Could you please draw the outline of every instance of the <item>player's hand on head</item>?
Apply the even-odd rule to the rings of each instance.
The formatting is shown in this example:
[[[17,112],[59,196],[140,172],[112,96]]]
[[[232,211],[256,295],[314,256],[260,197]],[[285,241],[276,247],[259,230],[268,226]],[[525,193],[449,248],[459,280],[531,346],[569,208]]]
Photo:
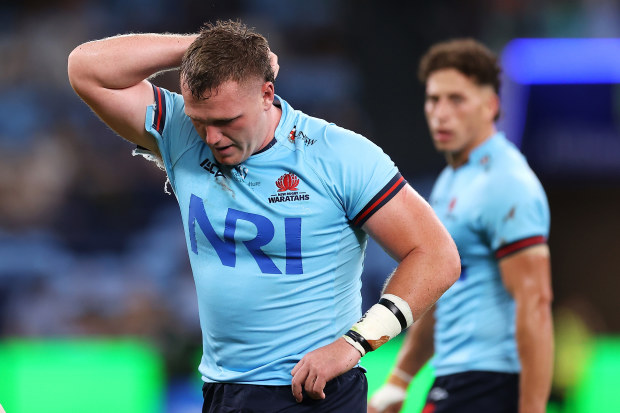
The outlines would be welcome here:
[[[399,386],[389,383],[387,383],[374,393],[368,405],[367,413],[398,413],[401,409],[406,396],[406,390]]]
[[[270,63],[272,68],[274,72],[274,80],[277,76],[279,71],[278,56],[274,53],[270,51]]]
[[[311,398],[316,399],[325,399],[324,389],[327,382],[340,375],[348,371],[356,365],[361,357],[361,353],[351,345],[341,338],[334,342],[306,354],[295,366],[291,372],[293,377],[292,382],[292,394],[299,403],[303,400],[303,390],[305,390],[307,395]]]

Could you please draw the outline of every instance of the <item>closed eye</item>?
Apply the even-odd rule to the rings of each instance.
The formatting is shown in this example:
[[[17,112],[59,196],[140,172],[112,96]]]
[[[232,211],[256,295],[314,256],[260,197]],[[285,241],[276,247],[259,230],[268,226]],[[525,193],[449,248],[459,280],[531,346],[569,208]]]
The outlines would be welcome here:
[[[217,126],[220,127],[229,125],[235,120],[239,118],[240,116],[237,117],[228,119],[220,119],[212,121],[211,123],[213,126]]]
[[[192,122],[200,124],[205,124],[209,126],[213,126],[220,127],[229,125],[233,122],[241,117],[243,115],[240,115],[230,118],[207,120],[194,117],[186,114],[190,119]]]

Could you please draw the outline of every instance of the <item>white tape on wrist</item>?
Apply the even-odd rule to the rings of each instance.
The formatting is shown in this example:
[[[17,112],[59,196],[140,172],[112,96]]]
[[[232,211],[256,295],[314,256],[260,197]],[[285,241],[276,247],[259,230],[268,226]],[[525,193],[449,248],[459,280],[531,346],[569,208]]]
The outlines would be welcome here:
[[[403,330],[408,327],[413,323],[413,315],[407,302],[399,297],[392,294],[384,294],[377,304],[373,305],[359,321],[345,334],[344,339],[356,348],[363,355],[376,349],[397,335]]]
[[[409,383],[413,378],[413,376],[400,369],[396,367],[392,370],[391,374],[396,377],[397,377],[407,383]]]
[[[354,338],[350,336],[351,330],[350,331],[346,333],[343,337],[345,341],[346,341],[354,347],[360,352],[361,356],[364,356],[367,352],[366,348],[363,346],[358,338]]]
[[[369,404],[378,411],[381,412],[385,410],[388,407],[396,403],[403,402],[406,396],[406,390],[401,387],[395,385],[390,383],[387,383],[376,392],[372,397]]]
[[[409,327],[414,322],[412,313],[409,304],[403,299],[395,295],[391,294],[384,294],[381,298],[379,302],[380,304],[383,300],[387,300],[393,303],[394,305],[400,312],[404,318],[404,326],[402,318],[398,314],[394,313],[397,318],[398,318],[403,330]]]

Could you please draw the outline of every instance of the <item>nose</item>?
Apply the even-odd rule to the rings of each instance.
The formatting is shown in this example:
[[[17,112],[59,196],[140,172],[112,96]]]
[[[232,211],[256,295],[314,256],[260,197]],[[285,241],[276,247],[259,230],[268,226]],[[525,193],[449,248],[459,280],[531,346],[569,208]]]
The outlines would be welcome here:
[[[222,134],[220,130],[216,127],[212,126],[206,126],[205,129],[205,139],[207,144],[210,145],[214,145],[218,143],[221,139]]]
[[[451,109],[449,104],[443,99],[439,99],[434,105],[433,110],[432,108],[431,116],[433,120],[440,124],[445,122],[448,118],[450,114]]]

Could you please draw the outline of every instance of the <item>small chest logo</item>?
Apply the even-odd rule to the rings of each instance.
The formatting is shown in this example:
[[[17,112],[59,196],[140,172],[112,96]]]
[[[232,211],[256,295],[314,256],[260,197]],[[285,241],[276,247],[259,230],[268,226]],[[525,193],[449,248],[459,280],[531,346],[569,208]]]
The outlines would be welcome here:
[[[453,210],[456,204],[457,199],[456,198],[452,198],[449,204],[448,209],[448,214],[452,213]]]
[[[483,167],[485,171],[489,171],[490,167],[490,159],[489,155],[486,155],[480,159],[479,164]]]
[[[216,163],[211,161],[207,158],[202,162],[200,164],[201,167],[216,177],[222,177],[226,176],[221,172],[220,166]]]
[[[288,139],[291,143],[295,143],[296,140],[301,140],[306,146],[310,146],[314,144],[317,140],[309,138],[303,131],[297,131],[295,126],[290,132],[288,138]]]
[[[292,143],[296,142],[295,141],[296,135],[296,125],[290,132],[288,138],[288,140]]]
[[[453,197],[450,201],[448,205],[447,210],[445,215],[446,219],[454,220],[457,218],[454,214],[454,209],[456,205],[457,201],[457,197]]]
[[[309,194],[299,191],[298,186],[300,183],[299,177],[292,173],[286,173],[275,181],[275,185],[277,188],[277,193],[270,196],[269,199],[269,203],[287,202],[296,201],[302,201],[309,200]]]

